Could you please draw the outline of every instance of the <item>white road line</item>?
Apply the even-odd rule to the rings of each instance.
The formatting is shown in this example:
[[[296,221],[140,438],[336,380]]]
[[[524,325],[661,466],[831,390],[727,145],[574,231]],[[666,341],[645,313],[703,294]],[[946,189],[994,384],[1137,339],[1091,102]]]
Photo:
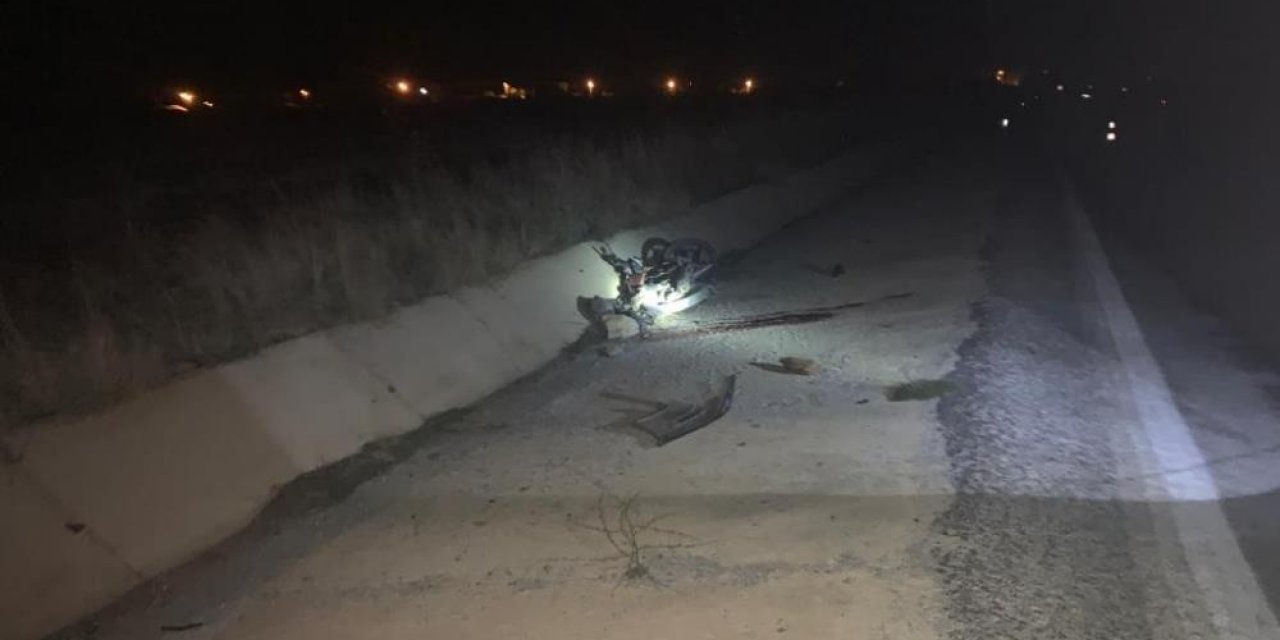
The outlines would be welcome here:
[[[1138,447],[1152,455],[1145,495],[1151,502],[1170,502],[1172,519],[1186,560],[1220,639],[1249,639],[1280,638],[1280,629],[1221,509],[1217,487],[1204,456],[1192,438],[1189,427],[1175,403],[1161,369],[1149,349],[1138,322],[1130,308],[1092,224],[1081,207],[1068,180],[1062,179],[1065,205],[1075,231],[1078,248],[1094,284],[1103,320],[1112,338],[1137,411],[1141,429],[1132,433]],[[1175,503],[1204,501],[1191,510]]]

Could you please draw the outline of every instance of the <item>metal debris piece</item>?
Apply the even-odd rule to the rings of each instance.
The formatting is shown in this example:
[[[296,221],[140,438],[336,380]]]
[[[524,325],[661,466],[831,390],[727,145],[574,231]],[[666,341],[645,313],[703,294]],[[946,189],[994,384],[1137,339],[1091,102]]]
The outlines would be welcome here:
[[[679,403],[668,404],[656,411],[638,419],[634,423],[635,427],[653,437],[656,445],[661,446],[704,427],[725,415],[731,407],[736,388],[736,374],[726,377],[722,390],[699,404]]]

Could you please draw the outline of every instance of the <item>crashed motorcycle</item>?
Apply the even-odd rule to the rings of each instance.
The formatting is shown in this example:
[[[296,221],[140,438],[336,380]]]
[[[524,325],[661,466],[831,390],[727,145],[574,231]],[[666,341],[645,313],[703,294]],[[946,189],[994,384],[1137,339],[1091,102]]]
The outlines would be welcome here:
[[[644,242],[638,257],[621,258],[607,244],[594,247],[597,254],[613,268],[618,278],[618,296],[613,299],[598,299],[597,312],[626,315],[636,320],[643,329],[652,326],[660,317],[685,310],[707,300],[714,291],[712,277],[717,256],[714,248],[706,241],[690,238],[670,240],[653,236]]]

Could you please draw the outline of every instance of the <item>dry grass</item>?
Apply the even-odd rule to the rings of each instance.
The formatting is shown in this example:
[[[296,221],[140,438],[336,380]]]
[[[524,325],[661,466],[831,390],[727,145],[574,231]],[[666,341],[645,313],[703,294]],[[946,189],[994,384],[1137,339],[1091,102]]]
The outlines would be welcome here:
[[[53,413],[90,409],[160,383],[179,372],[241,356],[266,345],[340,323],[375,317],[424,297],[502,274],[519,262],[591,238],[679,213],[688,205],[755,181],[762,175],[827,159],[850,141],[852,119],[840,112],[758,116],[698,131],[687,130],[604,142],[561,138],[501,162],[474,161],[462,171],[448,170],[428,155],[397,166],[377,167],[380,189],[368,189],[354,176],[302,189],[277,185],[270,200],[201,202],[181,212],[181,224],[150,223],[126,200],[96,204],[112,213],[80,212],[99,223],[66,241],[65,265],[54,269],[42,264],[0,279],[0,427],[13,427]]]

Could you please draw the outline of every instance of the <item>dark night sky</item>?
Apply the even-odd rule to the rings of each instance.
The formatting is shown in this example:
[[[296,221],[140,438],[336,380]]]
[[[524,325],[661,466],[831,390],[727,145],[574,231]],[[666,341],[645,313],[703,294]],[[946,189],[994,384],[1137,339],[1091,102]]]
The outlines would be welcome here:
[[[1270,0],[1061,0],[989,0],[987,14],[987,49],[1006,63],[1053,67],[1065,75],[1110,81],[1150,74],[1163,76],[1180,85],[1218,89],[1225,84],[1247,86],[1257,91],[1280,59],[1276,36],[1280,18],[1280,4]]]
[[[1048,66],[1067,74],[1099,79],[1155,72],[1171,76],[1204,76],[1215,65],[1227,65],[1243,74],[1261,65],[1272,50],[1268,30],[1280,17],[1267,0],[1123,0],[850,0],[838,2],[740,0],[498,3],[480,0],[391,4],[359,2],[309,4],[225,1],[115,3],[20,0],[0,7],[0,45],[8,59],[6,85],[8,101],[94,94],[138,97],[182,82],[227,92],[278,90],[281,86],[343,84],[364,88],[399,73],[441,82],[511,79],[518,82],[547,81],[592,73],[614,84],[648,82],[670,72],[704,82],[728,80],[749,72],[776,85],[779,79],[828,82],[844,76],[873,85],[887,78],[929,78],[974,71],[983,64]]]
[[[330,81],[362,82],[401,72],[444,82],[499,78],[550,80],[591,72],[605,77],[640,81],[668,73],[707,78],[743,74],[829,77],[871,70],[918,73],[922,69],[940,68],[980,54],[983,3],[960,1],[761,2],[752,0],[697,2],[547,2],[495,3],[473,2],[425,2],[402,6],[349,2],[328,6],[238,2],[197,2],[68,4],[33,2],[6,8],[7,47],[20,64],[25,86],[41,86],[46,91],[95,85],[133,91],[163,83],[196,82],[242,87],[303,81],[314,84]]]

